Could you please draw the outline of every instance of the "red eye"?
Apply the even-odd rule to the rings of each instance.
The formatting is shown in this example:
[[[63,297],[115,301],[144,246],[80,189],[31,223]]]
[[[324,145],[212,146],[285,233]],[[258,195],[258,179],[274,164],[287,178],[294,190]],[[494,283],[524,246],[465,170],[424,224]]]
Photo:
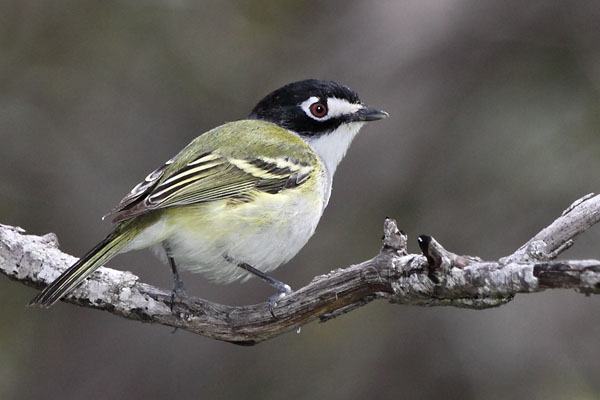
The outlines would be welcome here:
[[[310,106],[310,110],[311,114],[317,118],[321,118],[325,116],[326,115],[328,111],[327,106],[322,103],[315,103]]]

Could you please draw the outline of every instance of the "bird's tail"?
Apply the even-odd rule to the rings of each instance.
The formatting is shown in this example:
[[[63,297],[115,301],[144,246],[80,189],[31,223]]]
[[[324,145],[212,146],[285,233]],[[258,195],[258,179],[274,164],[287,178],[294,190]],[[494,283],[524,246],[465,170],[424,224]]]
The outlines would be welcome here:
[[[103,240],[64,272],[55,280],[30,301],[29,306],[50,307],[73,290],[86,278],[103,264],[120,252],[138,233],[127,228],[129,221],[120,225]]]

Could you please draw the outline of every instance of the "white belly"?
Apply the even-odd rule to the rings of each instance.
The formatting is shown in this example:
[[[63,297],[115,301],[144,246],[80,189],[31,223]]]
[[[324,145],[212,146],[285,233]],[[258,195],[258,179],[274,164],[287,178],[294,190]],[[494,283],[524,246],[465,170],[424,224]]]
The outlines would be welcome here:
[[[314,185],[318,188],[319,196],[311,196],[312,201],[295,189],[287,190],[276,195],[263,195],[248,203],[241,203],[234,206],[228,205],[227,200],[208,202],[175,210],[165,209],[162,218],[144,231],[127,247],[126,251],[150,246],[156,243],[155,249],[164,256],[163,245],[168,248],[179,269],[202,273],[212,280],[225,283],[240,279],[248,279],[251,275],[241,268],[225,259],[225,255],[237,262],[244,262],[264,272],[269,272],[291,259],[306,243],[313,234],[321,217],[326,201],[326,185]]]

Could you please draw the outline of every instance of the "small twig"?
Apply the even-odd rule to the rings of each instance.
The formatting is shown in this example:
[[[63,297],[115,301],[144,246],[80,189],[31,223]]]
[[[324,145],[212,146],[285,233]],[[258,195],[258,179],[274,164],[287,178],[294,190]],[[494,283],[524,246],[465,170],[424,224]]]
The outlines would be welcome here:
[[[554,259],[562,252],[572,246],[575,237],[600,221],[600,195],[595,195],[591,193],[573,202],[552,224],[542,230],[510,256],[500,259],[501,263],[529,261],[544,261]]]

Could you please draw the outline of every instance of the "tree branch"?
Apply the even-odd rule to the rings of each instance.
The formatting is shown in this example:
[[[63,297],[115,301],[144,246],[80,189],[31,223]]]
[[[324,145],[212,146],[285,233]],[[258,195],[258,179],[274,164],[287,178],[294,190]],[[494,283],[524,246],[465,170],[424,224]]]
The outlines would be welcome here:
[[[560,217],[512,254],[498,261],[484,261],[476,257],[457,255],[446,250],[430,236],[421,236],[417,239],[424,255],[406,253],[407,236],[398,229],[394,220],[386,218],[384,225],[383,248],[370,260],[316,277],[306,286],[280,300],[275,310],[275,319],[270,313],[267,303],[239,307],[222,305],[194,297],[180,300],[170,309],[170,292],[139,282],[139,278],[131,273],[102,267],[64,300],[82,306],[104,310],[126,318],[176,327],[216,339],[241,344],[254,344],[298,328],[316,319],[323,322],[364,305],[375,299],[386,299],[394,303],[427,306],[450,306],[478,309],[500,306],[507,303],[518,293],[540,292],[546,289],[569,288],[588,295],[600,293],[600,260],[551,261],[573,244],[573,238],[600,220],[600,196],[589,195],[573,203]],[[12,279],[37,288],[43,288],[74,262],[76,258],[59,251],[55,234],[41,236],[27,235],[22,228],[0,225],[0,271]]]

